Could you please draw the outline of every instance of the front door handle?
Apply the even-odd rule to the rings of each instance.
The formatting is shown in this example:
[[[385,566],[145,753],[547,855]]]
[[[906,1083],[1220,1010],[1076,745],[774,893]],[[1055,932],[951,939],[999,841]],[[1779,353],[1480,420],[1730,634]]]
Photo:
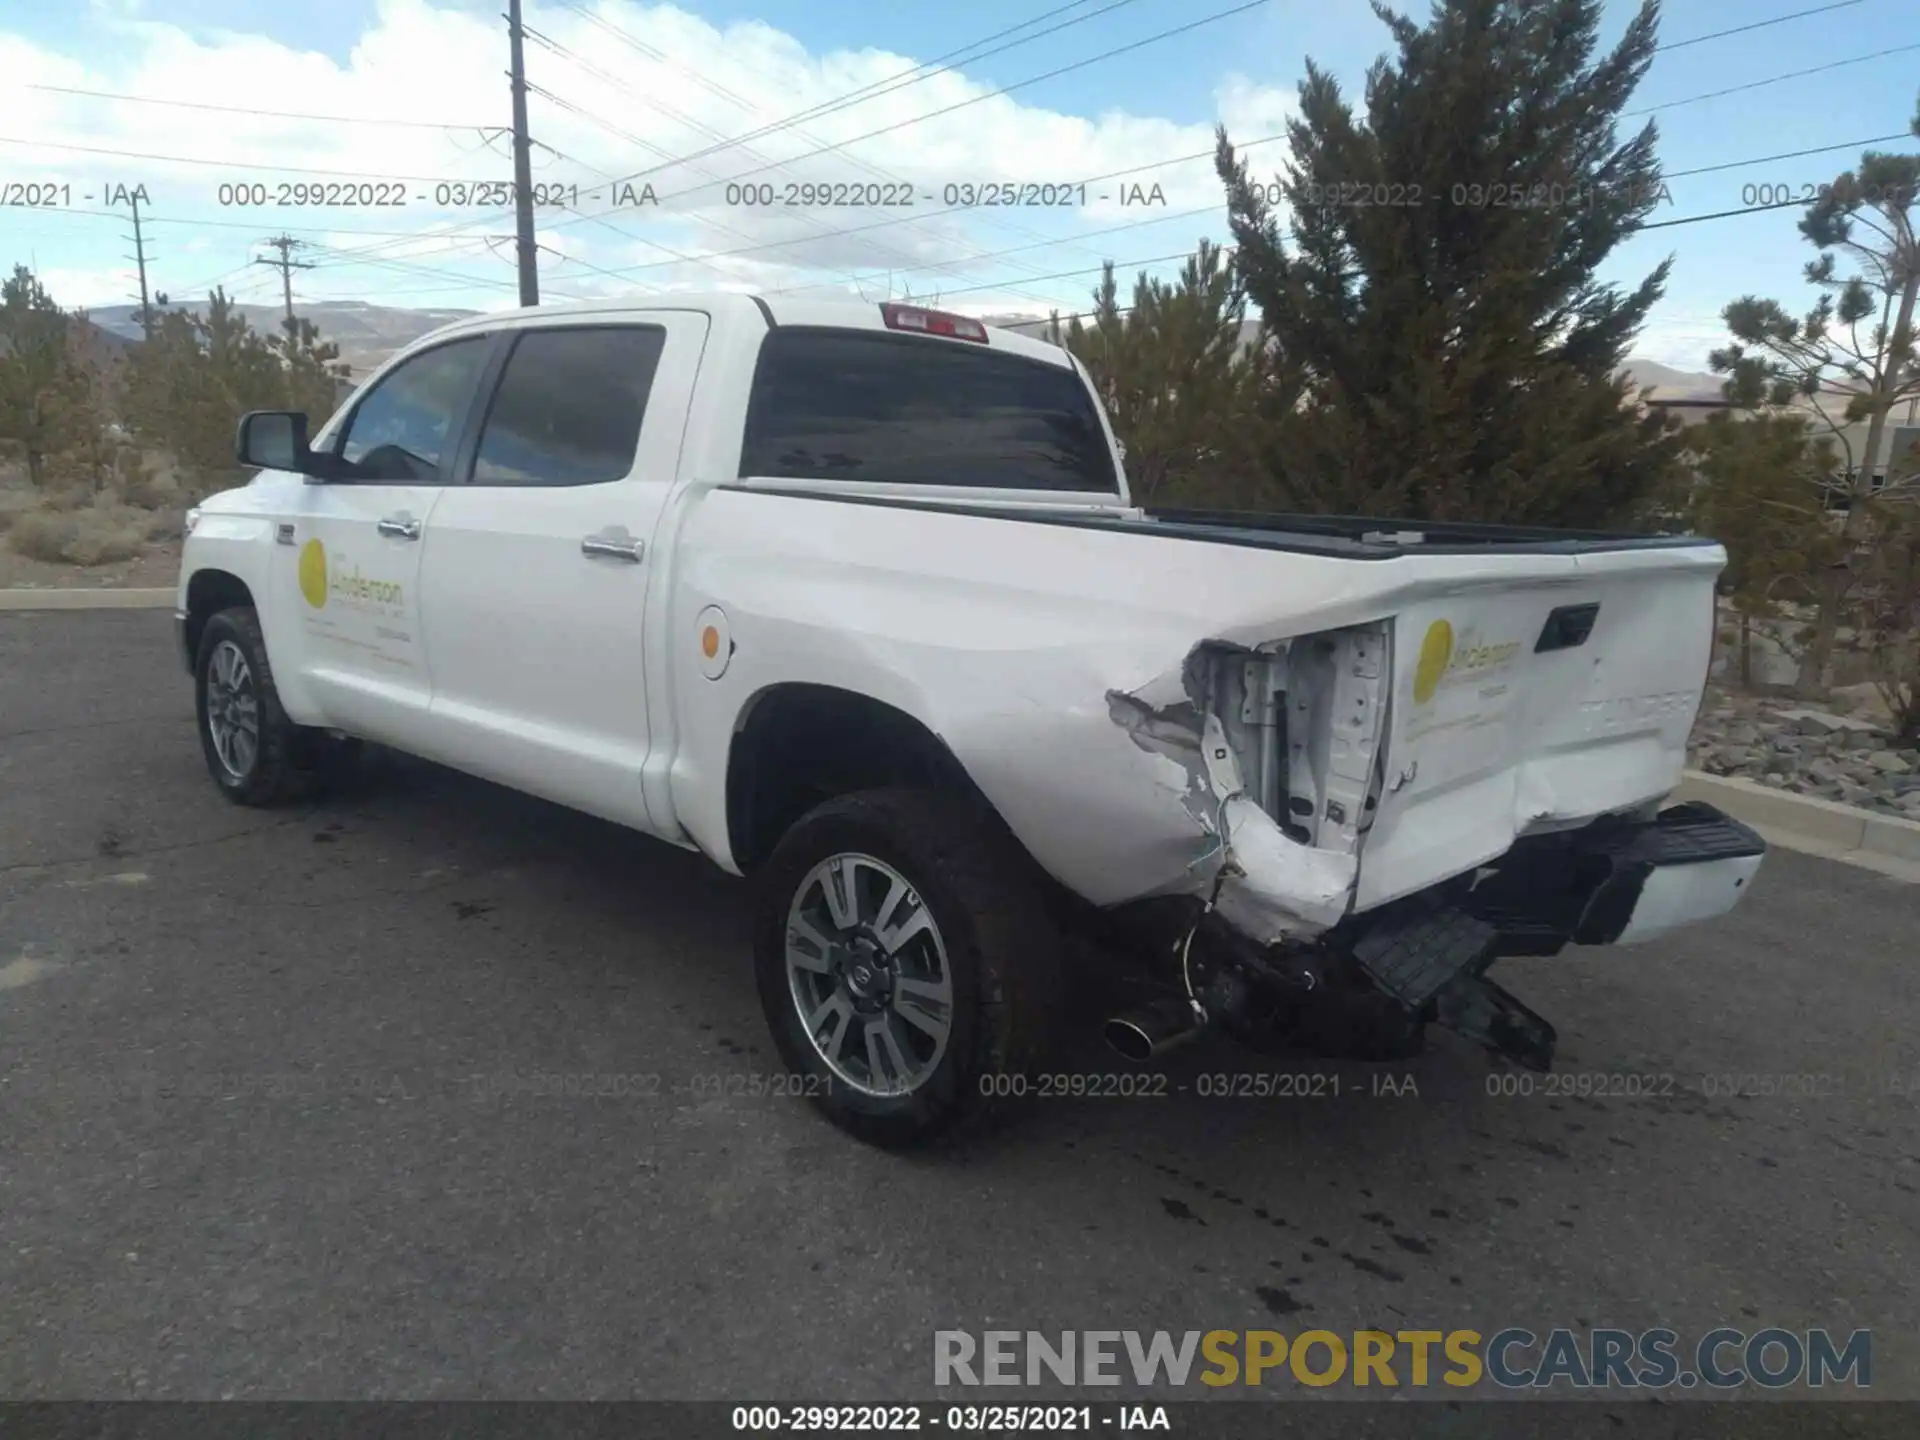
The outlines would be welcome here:
[[[377,521],[376,528],[379,534],[407,540],[417,540],[421,533],[421,522],[403,514],[395,516],[384,517]]]
[[[644,558],[644,541],[627,537],[623,533],[619,535],[606,534],[590,535],[581,540],[581,552],[588,557],[602,557],[618,559],[630,563],[638,563]]]

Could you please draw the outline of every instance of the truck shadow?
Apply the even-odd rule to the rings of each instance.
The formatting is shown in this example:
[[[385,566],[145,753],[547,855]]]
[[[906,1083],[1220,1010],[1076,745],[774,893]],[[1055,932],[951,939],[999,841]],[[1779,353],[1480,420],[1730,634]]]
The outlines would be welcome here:
[[[626,979],[654,990],[660,1003],[703,1013],[716,1034],[736,1037],[720,1048],[727,1063],[765,1069],[774,1059],[754,991],[749,928],[750,886],[698,855],[618,826],[416,759],[378,751],[357,768],[315,814],[337,823],[378,829],[387,840],[427,847],[471,880],[451,903],[456,919],[565,912],[569,934],[550,936],[527,983],[597,983],[603,968],[577,941],[582,934],[631,936]],[[1119,1055],[1100,1038],[1103,1021],[1147,992],[1138,961],[1073,943],[1066,956],[1069,981],[1052,1064],[999,1107],[1013,1117],[966,1145],[995,1147],[1067,1126],[1091,1134],[1112,1126],[1230,1142],[1237,1133],[1270,1145],[1276,1116],[1288,1115],[1306,1144],[1320,1124],[1387,1133],[1418,1122],[1423,1101],[1477,1109],[1489,1096],[1490,1063],[1481,1053],[1436,1030],[1426,1052],[1409,1060],[1377,1063],[1330,1059],[1299,1048],[1257,1053],[1214,1031],[1142,1066]]]

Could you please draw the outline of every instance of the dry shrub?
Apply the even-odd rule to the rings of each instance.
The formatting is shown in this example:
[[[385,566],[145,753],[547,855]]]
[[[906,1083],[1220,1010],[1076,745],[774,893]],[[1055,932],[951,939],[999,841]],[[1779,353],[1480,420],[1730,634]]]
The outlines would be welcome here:
[[[122,497],[126,503],[143,509],[159,511],[181,506],[183,502],[182,495],[172,476],[148,471],[136,475],[126,481],[122,488]]]
[[[90,566],[134,558],[146,544],[153,517],[149,512],[122,505],[98,505],[69,509],[46,508],[18,515],[7,538],[10,546],[20,554],[46,562]]]

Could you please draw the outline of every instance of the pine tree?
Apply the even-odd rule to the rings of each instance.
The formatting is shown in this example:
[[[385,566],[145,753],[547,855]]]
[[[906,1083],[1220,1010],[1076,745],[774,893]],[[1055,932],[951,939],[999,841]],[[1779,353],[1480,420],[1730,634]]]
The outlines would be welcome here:
[[[221,488],[237,476],[233,439],[239,418],[248,410],[287,408],[288,370],[270,342],[252,329],[221,289],[209,295],[204,316],[174,309],[161,317],[151,338],[131,351],[126,401],[130,422],[145,441],[172,454],[178,465],[196,477],[190,487],[196,491]]]
[[[1106,263],[1088,324],[1076,315],[1063,330],[1055,319],[1051,336],[1085,364],[1126,452],[1126,469],[1132,497],[1142,504],[1247,502],[1250,474],[1248,441],[1254,414],[1255,366],[1241,338],[1246,300],[1232,268],[1217,247],[1203,240],[1177,280],[1169,282],[1138,276],[1129,308],[1120,308],[1113,263]]]
[[[1815,435],[1802,414],[1764,412],[1744,417],[1721,412],[1685,433],[1687,448],[1696,478],[1686,507],[1693,530],[1721,541],[1728,553],[1728,564],[1720,579],[1720,590],[1741,622],[1740,662],[1742,683],[1751,683],[1751,625],[1754,620],[1780,616],[1786,605],[1809,599],[1813,573],[1831,561],[1836,543],[1821,500],[1823,485],[1836,474],[1836,457],[1831,438]]]
[[[350,377],[350,367],[339,361],[338,345],[321,340],[317,327],[310,320],[299,318],[282,324],[282,333],[267,342],[284,367],[282,407],[306,413],[311,434],[338,408],[341,381]]]
[[[1815,693],[1826,685],[1837,629],[1862,572],[1876,570],[1873,554],[1880,545],[1906,543],[1899,537],[1920,521],[1920,456],[1891,454],[1880,471],[1890,416],[1896,406],[1920,398],[1920,352],[1916,352],[1916,302],[1920,300],[1920,157],[1867,151],[1857,168],[1840,174],[1808,207],[1797,228],[1819,254],[1806,268],[1806,279],[1823,293],[1804,317],[1796,318],[1776,301],[1747,295],[1726,308],[1723,319],[1736,341],[1709,357],[1713,370],[1728,375],[1726,394],[1743,405],[1805,403],[1847,452],[1839,489],[1846,508],[1840,542],[1815,591],[1814,637],[1803,656],[1798,688]],[[1856,454],[1848,444],[1847,429],[1865,422],[1868,433]],[[1842,276],[1842,254],[1856,267]],[[1911,127],[1920,136],[1919,106]]]
[[[1669,271],[1664,263],[1626,294],[1595,279],[1598,268],[1662,198],[1651,122],[1622,144],[1615,125],[1653,58],[1658,3],[1645,0],[1611,53],[1597,55],[1601,0],[1439,0],[1424,28],[1376,3],[1399,49],[1369,69],[1363,115],[1356,115],[1333,78],[1309,62],[1280,185],[1290,219],[1287,232],[1222,128],[1216,154],[1247,292],[1262,313],[1279,365],[1296,370],[1304,387],[1286,482],[1320,508],[1422,519],[1599,525],[1625,522],[1661,487],[1674,466],[1679,440],[1668,421],[1636,405],[1618,371]]]
[[[76,380],[68,336],[70,319],[27,266],[16,265],[11,277],[0,283],[0,438],[16,442],[25,454],[30,484],[37,490],[46,483],[48,457],[66,448],[71,439],[72,393]]]

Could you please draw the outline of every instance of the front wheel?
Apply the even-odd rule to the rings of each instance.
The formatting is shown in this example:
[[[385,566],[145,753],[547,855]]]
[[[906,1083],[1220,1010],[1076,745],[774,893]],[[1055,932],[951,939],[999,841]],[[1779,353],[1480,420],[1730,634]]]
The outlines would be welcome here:
[[[307,793],[316,778],[317,734],[292,723],[281,706],[256,612],[251,607],[234,607],[209,617],[201,634],[195,669],[196,708],[200,738],[208,770],[228,800],[252,807],[269,806]]]
[[[758,879],[754,957],[761,1000],[776,1046],[811,1098],[833,1122],[871,1144],[898,1146],[924,1140],[987,1108],[990,1092],[1014,1089],[1000,1078],[1025,1074],[1050,1041],[1060,984],[1058,942],[1023,854],[990,820],[933,792],[888,788],[826,801],[798,822],[779,844]]]

